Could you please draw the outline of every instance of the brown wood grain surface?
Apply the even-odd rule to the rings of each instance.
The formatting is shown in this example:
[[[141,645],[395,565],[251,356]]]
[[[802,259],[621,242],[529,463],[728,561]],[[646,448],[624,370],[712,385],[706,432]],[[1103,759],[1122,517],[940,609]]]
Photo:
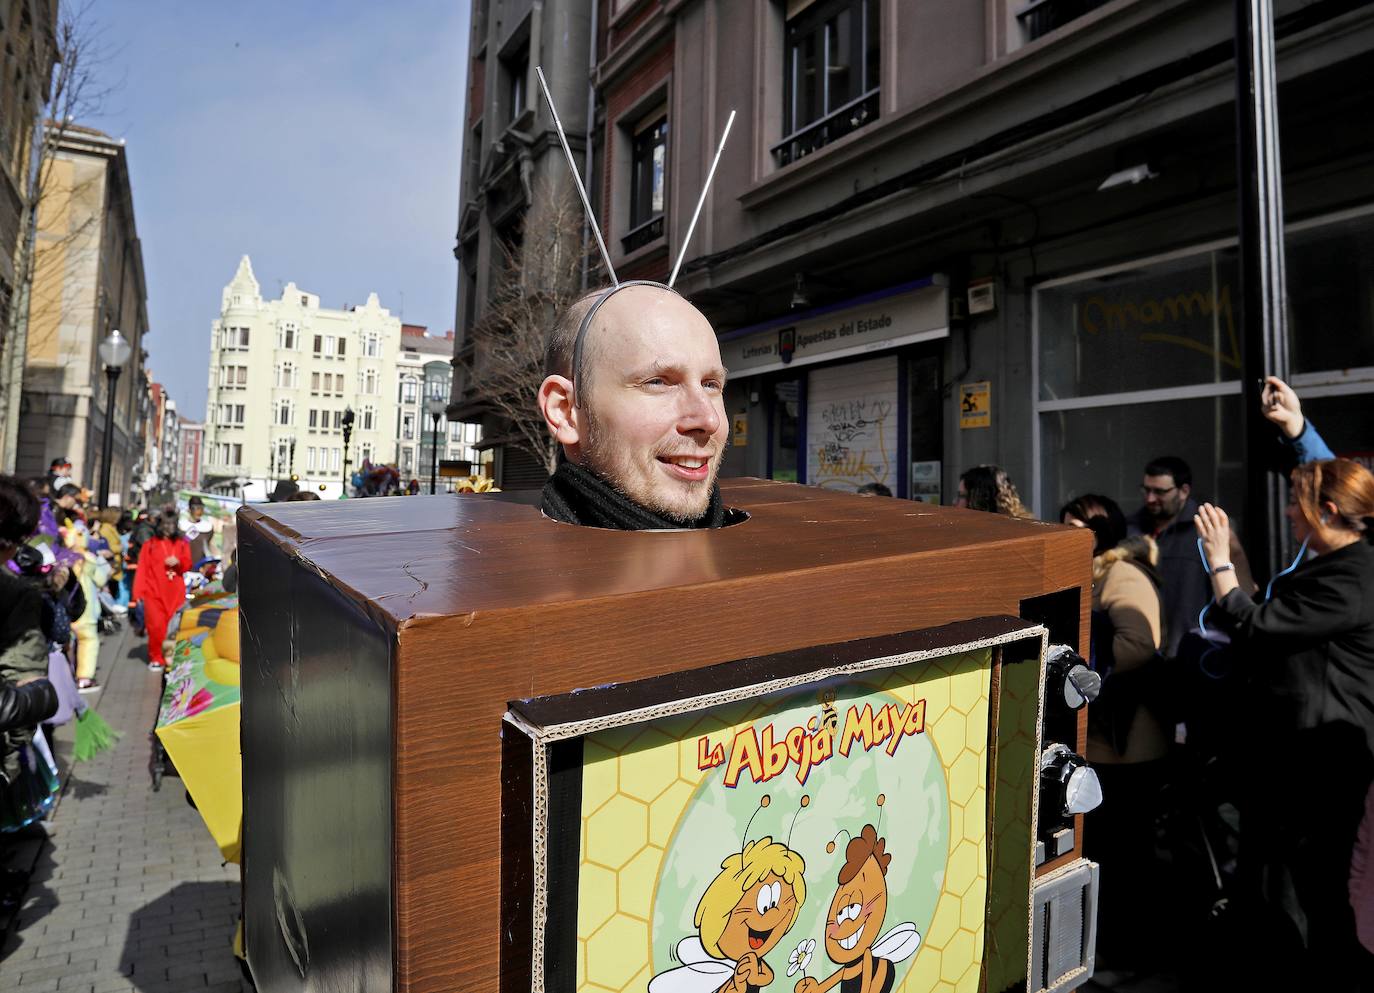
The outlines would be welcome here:
[[[498,976],[500,722],[508,702],[815,645],[884,635],[994,614],[1017,615],[1021,599],[1074,587],[1081,588],[1081,649],[1086,651],[1092,535],[1077,529],[884,498],[868,498],[782,483],[734,479],[723,484],[727,504],[749,511],[750,521],[718,532],[630,533],[578,528],[545,520],[535,508],[474,496],[367,500],[328,506],[298,504],[251,512],[257,526],[271,533],[309,567],[326,574],[363,609],[396,624],[394,793],[396,988],[404,993],[497,989]]]

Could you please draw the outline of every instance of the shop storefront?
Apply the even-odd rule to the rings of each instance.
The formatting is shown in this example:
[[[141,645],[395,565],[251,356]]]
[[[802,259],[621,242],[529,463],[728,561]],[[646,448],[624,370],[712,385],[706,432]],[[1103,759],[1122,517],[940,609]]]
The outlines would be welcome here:
[[[1038,516],[1053,516],[1064,501],[1088,491],[1115,496],[1129,510],[1137,505],[1141,468],[1150,459],[1164,454],[1182,457],[1193,469],[1195,494],[1239,508],[1244,488],[1238,264],[1233,239],[1040,284],[1034,292],[1032,360],[1034,364],[1033,487]],[[1287,236],[1290,377],[1307,413],[1337,453],[1369,463],[1374,455],[1374,207],[1289,224]]]
[[[884,485],[897,496],[938,495],[940,448],[940,340],[948,336],[948,296],[944,278],[934,275],[829,307],[788,316],[720,335],[722,356],[731,378],[726,402],[732,416],[734,447],[726,471],[852,491],[872,482]],[[913,488],[913,470],[921,482]]]

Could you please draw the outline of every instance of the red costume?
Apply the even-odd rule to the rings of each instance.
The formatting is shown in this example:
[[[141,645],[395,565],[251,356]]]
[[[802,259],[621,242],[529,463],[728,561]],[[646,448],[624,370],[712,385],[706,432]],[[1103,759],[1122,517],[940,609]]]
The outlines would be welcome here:
[[[170,618],[185,601],[185,585],[182,574],[191,569],[191,554],[189,542],[183,537],[165,538],[159,536],[148,539],[141,548],[132,593],[132,601],[143,603],[145,624],[149,641],[149,657],[152,664],[166,665],[162,647]],[[168,557],[175,557],[179,564],[174,568],[164,565]]]

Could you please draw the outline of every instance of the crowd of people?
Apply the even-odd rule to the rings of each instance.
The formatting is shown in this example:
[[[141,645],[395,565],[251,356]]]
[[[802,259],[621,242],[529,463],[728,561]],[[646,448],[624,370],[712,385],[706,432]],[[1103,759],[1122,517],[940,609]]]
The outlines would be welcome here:
[[[164,644],[168,623],[191,589],[212,579],[219,564],[218,534],[200,498],[192,496],[183,514],[173,504],[148,511],[99,506],[90,493],[72,478],[70,462],[54,459],[48,475],[29,480],[0,476],[0,838],[46,816],[59,789],[58,769],[49,743],[53,727],[76,720],[75,759],[83,759],[113,742],[113,734],[88,703],[100,689],[100,640],[127,622],[148,639],[149,668],[160,672],[165,666]],[[0,880],[0,901],[9,904],[20,897],[24,874],[6,869]]]
[[[1104,678],[1101,695],[1089,709],[1088,755],[1102,782],[1104,801],[1086,820],[1086,853],[1103,864],[1098,938],[1103,963],[1124,973],[1154,969],[1166,958],[1152,922],[1186,910],[1191,850],[1212,953],[1221,953],[1227,932],[1264,951],[1262,969],[1277,988],[1374,989],[1374,544],[1374,474],[1356,461],[1334,457],[1287,384],[1270,377],[1263,393],[1264,414],[1274,426],[1291,486],[1287,515],[1299,552],[1261,591],[1225,510],[1199,499],[1188,463],[1172,455],[1155,458],[1143,467],[1139,508],[1128,516],[1112,496],[1088,492],[1066,503],[1057,519],[1093,532],[1091,663]],[[1015,517],[1030,517],[1006,472],[996,466],[979,466],[961,476],[957,505]]]

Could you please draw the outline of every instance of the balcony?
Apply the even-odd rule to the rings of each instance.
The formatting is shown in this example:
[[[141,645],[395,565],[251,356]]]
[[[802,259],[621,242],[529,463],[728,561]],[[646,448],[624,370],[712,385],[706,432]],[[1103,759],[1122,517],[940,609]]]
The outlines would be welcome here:
[[[880,89],[875,88],[856,99],[794,133],[775,146],[771,150],[779,166],[785,166],[847,135],[878,118]]]
[[[628,254],[663,237],[664,233],[664,215],[661,213],[656,216],[634,228],[621,239],[624,252]]]
[[[1031,0],[1016,16],[1021,25],[1027,42],[1032,41],[1098,8],[1106,5],[1111,0]]]

